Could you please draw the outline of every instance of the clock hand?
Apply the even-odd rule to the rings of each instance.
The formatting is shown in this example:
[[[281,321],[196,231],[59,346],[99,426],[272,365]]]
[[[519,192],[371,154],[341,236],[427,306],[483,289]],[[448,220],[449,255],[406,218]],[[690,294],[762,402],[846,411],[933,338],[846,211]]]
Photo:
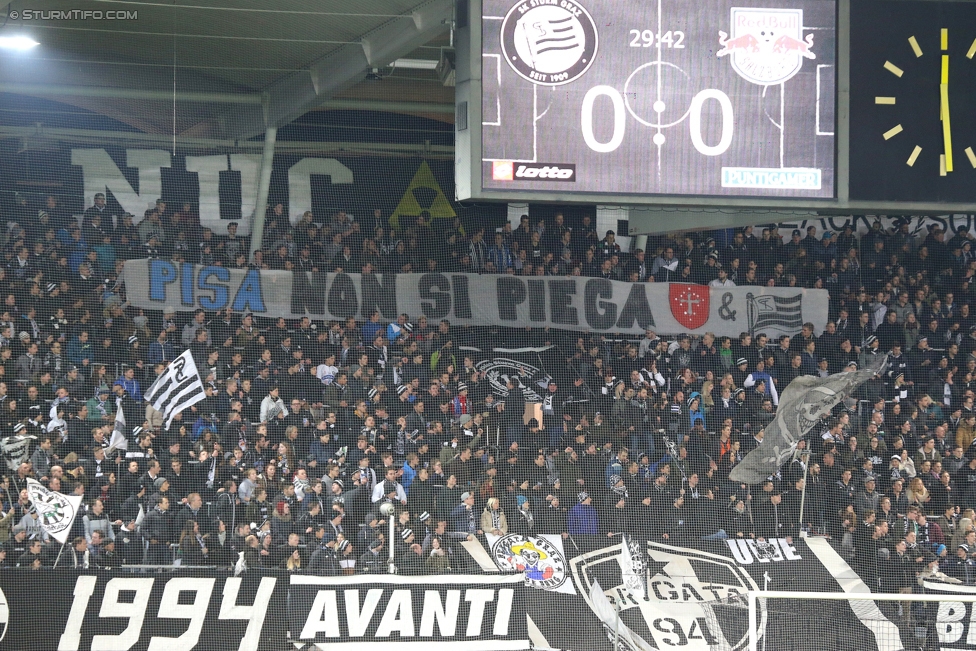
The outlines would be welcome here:
[[[948,55],[942,55],[942,62],[940,91],[940,116],[942,121],[945,155],[945,166],[946,172],[953,172],[951,134],[949,105],[948,94]]]

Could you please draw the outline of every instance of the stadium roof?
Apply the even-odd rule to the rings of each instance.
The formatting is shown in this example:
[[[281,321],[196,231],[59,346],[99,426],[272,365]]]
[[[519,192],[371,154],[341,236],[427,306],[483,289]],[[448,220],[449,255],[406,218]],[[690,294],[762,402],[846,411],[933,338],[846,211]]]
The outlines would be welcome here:
[[[440,58],[442,48],[448,47],[453,8],[452,0],[368,0],[356,3],[345,0],[249,0],[178,0],[169,3],[144,0],[31,0],[28,15],[14,2],[0,36],[26,34],[41,44],[22,53],[0,52],[0,92],[53,100],[104,115],[145,133],[231,140],[253,138],[270,126],[283,126],[311,110],[336,108],[386,110],[452,121],[453,88],[443,86],[436,71],[424,68]],[[41,112],[31,120],[51,127],[58,126]],[[390,69],[390,63],[407,58],[405,64]]]

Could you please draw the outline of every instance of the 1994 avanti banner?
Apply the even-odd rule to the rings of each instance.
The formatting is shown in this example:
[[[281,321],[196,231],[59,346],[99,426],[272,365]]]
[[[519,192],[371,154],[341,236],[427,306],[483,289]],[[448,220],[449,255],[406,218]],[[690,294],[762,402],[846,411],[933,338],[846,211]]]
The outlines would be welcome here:
[[[134,260],[126,263],[124,277],[128,299],[136,307],[152,309],[171,307],[182,311],[232,309],[239,312],[249,311],[260,316],[325,319],[365,318],[378,309],[383,320],[393,320],[402,312],[414,319],[423,314],[431,320],[448,319],[456,325],[545,326],[574,330],[637,334],[653,327],[659,334],[700,333],[735,336],[744,331],[794,335],[808,321],[820,332],[826,323],[829,296],[826,290],[754,287],[717,288],[685,283],[631,283],[584,277],[526,277],[448,273],[385,275],[278,271],[232,270],[222,267],[172,263],[164,260]]]
[[[43,570],[11,569],[0,571],[0,650],[139,651],[227,649],[237,651],[404,651],[526,651],[534,649],[577,651],[613,651],[615,638],[621,650],[744,651],[749,641],[747,593],[764,587],[780,591],[869,593],[868,587],[824,538],[735,539],[679,545],[620,537],[510,534],[456,547],[454,561],[467,570],[427,576],[376,574],[321,576],[270,570],[233,577],[228,570],[182,570],[149,574],[120,570]],[[760,646],[771,651],[898,651],[920,648],[918,629],[926,629],[924,649],[976,650],[976,613],[958,597],[973,595],[976,587],[929,582],[925,592],[943,594],[946,600],[914,612],[915,627],[905,627],[896,604],[866,600],[757,600]]]

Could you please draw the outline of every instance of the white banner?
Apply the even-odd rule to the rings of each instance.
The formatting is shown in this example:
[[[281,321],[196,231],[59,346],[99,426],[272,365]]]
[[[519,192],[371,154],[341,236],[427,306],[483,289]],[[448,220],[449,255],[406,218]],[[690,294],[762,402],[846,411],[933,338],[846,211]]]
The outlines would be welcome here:
[[[41,527],[51,537],[63,544],[67,541],[73,523],[77,515],[83,499],[81,496],[70,496],[50,490],[40,483],[27,477],[27,487],[28,495],[33,507],[37,510]]]
[[[711,333],[736,337],[743,331],[764,332],[772,336],[797,333],[805,322],[812,323],[817,334],[825,327],[828,310],[827,290],[758,287],[712,288],[703,285],[676,283],[632,283],[585,277],[527,277],[447,273],[389,275],[242,270],[187,264],[156,259],[127,261],[123,277],[129,302],[139,308],[213,311],[230,307],[236,312],[251,312],[258,316],[342,320],[350,316],[365,320],[376,309],[384,322],[395,320],[399,313],[407,313],[412,321],[422,314],[432,321],[447,319],[454,325],[495,325],[515,327],[547,327],[608,333],[641,334],[648,327],[663,335]]]
[[[527,587],[573,595],[577,594],[568,575],[566,558],[561,535],[526,535],[510,533],[503,536],[485,533],[492,558],[499,569],[504,572],[523,572]]]

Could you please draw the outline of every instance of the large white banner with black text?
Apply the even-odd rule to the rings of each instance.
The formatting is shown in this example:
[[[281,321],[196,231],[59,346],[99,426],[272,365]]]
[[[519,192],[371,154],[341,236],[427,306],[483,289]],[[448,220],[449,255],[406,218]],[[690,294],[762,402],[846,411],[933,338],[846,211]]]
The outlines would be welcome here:
[[[640,334],[649,327],[664,335],[713,332],[718,335],[738,336],[742,331],[765,332],[771,336],[797,333],[804,323],[811,322],[819,333],[825,325],[828,311],[828,293],[824,290],[758,287],[712,288],[700,285],[679,283],[631,283],[584,277],[532,277],[443,273],[389,275],[242,270],[188,264],[156,259],[127,261],[124,274],[128,300],[137,308],[215,311],[229,307],[238,312],[250,311],[259,316],[296,318],[305,315],[315,319],[364,318],[378,309],[384,322],[406,311],[412,320],[424,314],[429,320],[447,319],[458,325],[483,325],[548,327],[599,332]]]

